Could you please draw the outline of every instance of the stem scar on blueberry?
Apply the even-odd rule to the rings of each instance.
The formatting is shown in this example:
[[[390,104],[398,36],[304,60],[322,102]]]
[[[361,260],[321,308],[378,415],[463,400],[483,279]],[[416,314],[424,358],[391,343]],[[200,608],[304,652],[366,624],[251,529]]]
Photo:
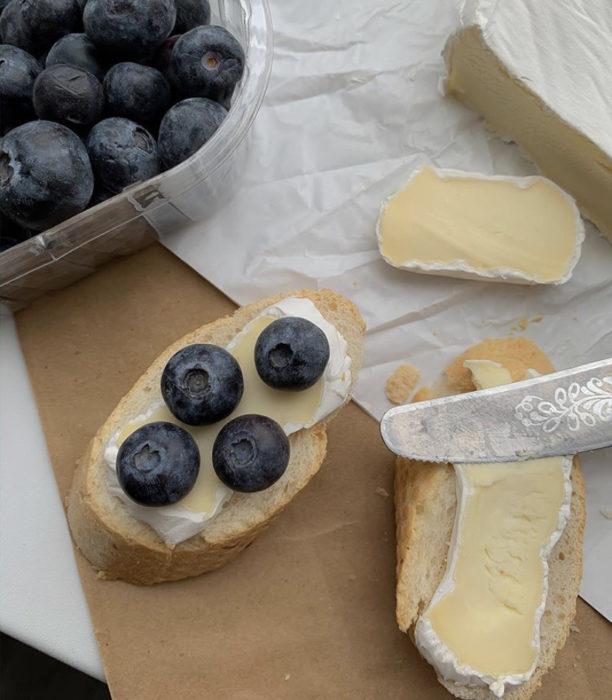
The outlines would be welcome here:
[[[134,466],[140,471],[147,472],[152,471],[159,466],[161,459],[159,451],[151,447],[149,443],[145,443],[141,450],[136,453],[134,457]]]
[[[216,69],[220,62],[217,56],[211,53],[204,54],[204,62],[206,67],[210,69]]]
[[[282,368],[288,366],[291,362],[293,358],[293,353],[290,346],[287,344],[282,343],[277,345],[269,352],[268,357],[270,364],[277,368]]]
[[[182,384],[184,389],[192,396],[199,397],[206,392],[209,385],[209,374],[203,369],[197,368],[188,371],[184,376]]]

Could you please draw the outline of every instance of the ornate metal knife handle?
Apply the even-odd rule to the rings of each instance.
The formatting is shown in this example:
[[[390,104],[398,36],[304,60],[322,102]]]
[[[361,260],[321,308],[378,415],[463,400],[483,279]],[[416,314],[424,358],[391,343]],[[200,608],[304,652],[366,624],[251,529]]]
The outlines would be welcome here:
[[[526,427],[539,426],[545,433],[552,433],[565,423],[570,431],[577,432],[581,426],[593,427],[598,423],[612,422],[612,375],[601,377],[593,377],[584,384],[573,382],[566,388],[560,386],[555,390],[553,402],[534,394],[526,395],[515,409],[516,418]]]

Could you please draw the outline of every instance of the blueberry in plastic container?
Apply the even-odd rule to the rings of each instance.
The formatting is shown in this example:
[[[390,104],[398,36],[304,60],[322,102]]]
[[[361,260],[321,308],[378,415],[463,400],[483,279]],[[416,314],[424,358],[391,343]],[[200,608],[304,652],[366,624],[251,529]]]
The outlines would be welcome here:
[[[171,61],[171,72],[177,90],[190,97],[206,97],[221,102],[230,98],[236,85],[243,75],[245,58],[243,49],[235,37],[223,27],[212,25],[195,27],[181,36],[174,46]]]
[[[33,102],[36,113],[39,118],[55,121],[76,129],[88,128],[99,120],[104,106],[104,96],[102,86],[96,77],[84,69],[77,66],[61,64],[57,64],[45,69],[35,81],[33,93]]]
[[[274,389],[303,390],[313,386],[322,375],[329,359],[330,352],[328,340],[323,331],[318,326],[306,319],[295,317],[284,317],[274,321],[261,332],[255,344],[254,358],[257,371],[262,380]]]
[[[62,36],[78,29],[81,21],[81,10],[76,0],[20,0],[21,6],[21,15],[26,31],[32,38],[41,52],[47,49]]]
[[[116,473],[120,485],[128,497],[139,504],[147,506],[163,506],[175,503],[188,494],[195,484],[200,469],[200,455],[195,439],[183,428],[171,422],[154,422],[143,425],[131,434],[120,446],[116,462]]]
[[[139,58],[148,56],[170,35],[176,19],[176,11],[174,0],[88,0],[83,13],[83,20],[85,31],[95,44],[107,53],[108,57]]]
[[[289,463],[290,449],[289,439],[277,422],[268,417],[255,414],[247,414],[236,418],[227,423],[219,433],[214,443],[212,455],[213,467],[220,480],[231,489],[241,492],[258,492],[270,487],[284,474]]]
[[[162,169],[167,169],[173,167],[195,153],[213,135],[227,115],[227,110],[221,105],[206,98],[189,98],[176,104],[167,112],[162,120],[159,131],[159,152]]]
[[[211,16],[211,12],[209,0],[175,0],[176,8],[176,22],[174,28],[173,33],[180,34],[184,33],[200,25],[206,25],[210,23]]]
[[[11,0],[6,6],[0,15],[0,41],[5,44],[11,44],[19,47],[37,57],[41,53],[41,49],[33,38],[29,33],[23,21],[21,10],[21,0]]]
[[[15,46],[3,44],[0,47],[0,134],[19,124],[34,118],[34,112],[32,102],[32,94],[34,82],[42,70],[41,64],[33,57],[23,50]]]
[[[225,349],[212,344],[192,344],[181,349],[170,358],[162,373],[161,382],[161,393],[166,404],[174,416],[184,423],[191,425],[205,425],[214,423],[230,415],[240,401],[244,388],[243,376],[239,365],[235,358]]]
[[[141,124],[148,124],[157,121],[166,110],[170,97],[170,87],[166,79],[161,72],[152,67],[130,62],[123,62],[115,65],[109,70],[104,81],[104,91],[108,112],[114,115],[129,118]]]
[[[116,195],[126,187],[137,182],[147,180],[159,173],[159,166],[156,141],[143,126],[127,119],[118,117],[112,117],[98,122],[91,130],[86,140],[86,144],[94,173],[97,189]]]
[[[85,146],[76,134],[65,126],[53,122],[38,120],[21,125],[7,133],[0,141],[0,211],[24,228],[41,231],[61,222],[85,209],[92,195],[94,182],[92,170]]]
[[[83,33],[73,33],[60,38],[51,48],[46,59],[46,68],[58,64],[66,64],[80,67],[92,73],[99,81],[103,81],[106,71],[105,63],[99,51],[90,39]]]

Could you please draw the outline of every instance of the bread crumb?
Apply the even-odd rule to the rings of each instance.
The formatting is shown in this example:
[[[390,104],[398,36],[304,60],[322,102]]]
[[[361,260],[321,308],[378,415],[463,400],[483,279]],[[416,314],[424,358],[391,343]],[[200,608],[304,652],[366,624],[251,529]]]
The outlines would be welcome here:
[[[580,629],[577,625],[573,624],[571,624],[570,627],[570,631],[574,633],[580,633]]]
[[[600,513],[607,519],[612,520],[612,509],[600,509]]]
[[[387,397],[392,403],[401,404],[406,403],[414,391],[417,384],[420,378],[420,372],[415,368],[407,364],[400,364],[394,371],[388,379],[386,383],[385,390]]]
[[[284,678],[285,681],[288,681],[290,679],[291,675],[290,673],[287,673]]]
[[[521,330],[525,330],[527,327],[529,322],[528,321],[526,318],[523,317],[519,319],[519,326]]]
[[[542,321],[543,320],[543,316],[536,316],[531,319],[530,320],[531,323],[538,323]]]
[[[428,400],[434,398],[434,392],[430,386],[425,386],[420,388],[412,398],[412,402],[415,403],[421,401]]]
[[[357,576],[354,574],[350,574],[348,577],[349,580],[351,581],[355,581],[357,580]]]
[[[375,490],[376,494],[385,498],[389,498],[389,493],[385,488],[381,487],[377,487]]]
[[[471,373],[463,364],[466,359],[487,359],[501,364],[509,370],[513,381],[517,381],[523,378],[527,369],[531,368],[542,374],[553,372],[554,368],[548,359],[536,345],[523,336],[517,337],[489,338],[471,347],[459,356],[448,365],[445,371],[448,383],[451,390],[457,393],[476,390]]]

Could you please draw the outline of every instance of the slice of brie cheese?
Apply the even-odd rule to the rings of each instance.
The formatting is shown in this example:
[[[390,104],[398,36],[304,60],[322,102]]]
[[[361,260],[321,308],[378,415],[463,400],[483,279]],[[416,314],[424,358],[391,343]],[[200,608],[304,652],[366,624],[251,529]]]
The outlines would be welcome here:
[[[537,666],[540,648],[540,621],[545,609],[548,586],[548,556],[564,529],[570,510],[572,457],[555,457],[518,463],[455,465],[457,484],[457,510],[445,574],[429,605],[417,622],[415,636],[419,650],[444,678],[459,685],[488,687],[498,698],[503,695],[507,685],[517,685],[529,679]],[[510,373],[503,365],[485,360],[466,360],[465,365],[472,372],[477,388],[488,388],[512,382]]]
[[[379,249],[384,259],[393,266],[422,273],[527,284],[546,283],[560,284],[568,280],[579,257],[584,235],[583,223],[574,200],[551,181],[538,176],[527,177],[491,176],[424,166],[415,172],[403,188],[383,203],[377,226]]]
[[[313,302],[306,298],[288,297],[267,308],[250,322],[228,345],[227,349],[238,361],[243,374],[244,388],[242,399],[230,416],[211,425],[191,426],[180,423],[166,406],[159,390],[145,413],[132,417],[107,445],[104,455],[108,468],[108,489],[124,503],[130,515],[150,525],[169,546],[173,546],[201,532],[209,520],[214,517],[229,500],[234,493],[218,479],[212,465],[212,448],[217,435],[224,425],[238,416],[255,413],[265,415],[277,421],[288,436],[301,429],[310,427],[340,407],[348,397],[351,381],[351,361],[346,340],[335,327],[323,317]],[[127,496],[119,484],[116,472],[116,461],[119,447],[130,434],[143,425],[155,421],[166,421],[179,424],[189,432],[196,441],[200,454],[200,470],[194,487],[186,496],[175,504],[159,507],[148,507],[136,503]],[[275,320],[286,316],[295,316],[310,320],[325,333],[330,349],[330,356],[323,375],[312,387],[302,391],[280,391],[267,386],[260,378],[254,363],[254,347],[261,332]]]
[[[609,67],[612,63],[612,3],[608,0],[536,0],[463,0],[460,30],[448,40],[444,52],[448,73],[445,87],[447,93],[460,99],[480,113],[490,129],[504,139],[515,141],[527,157],[537,164],[542,174],[550,178],[575,197],[583,214],[595,223],[606,236],[612,240],[612,95],[609,86]]]

